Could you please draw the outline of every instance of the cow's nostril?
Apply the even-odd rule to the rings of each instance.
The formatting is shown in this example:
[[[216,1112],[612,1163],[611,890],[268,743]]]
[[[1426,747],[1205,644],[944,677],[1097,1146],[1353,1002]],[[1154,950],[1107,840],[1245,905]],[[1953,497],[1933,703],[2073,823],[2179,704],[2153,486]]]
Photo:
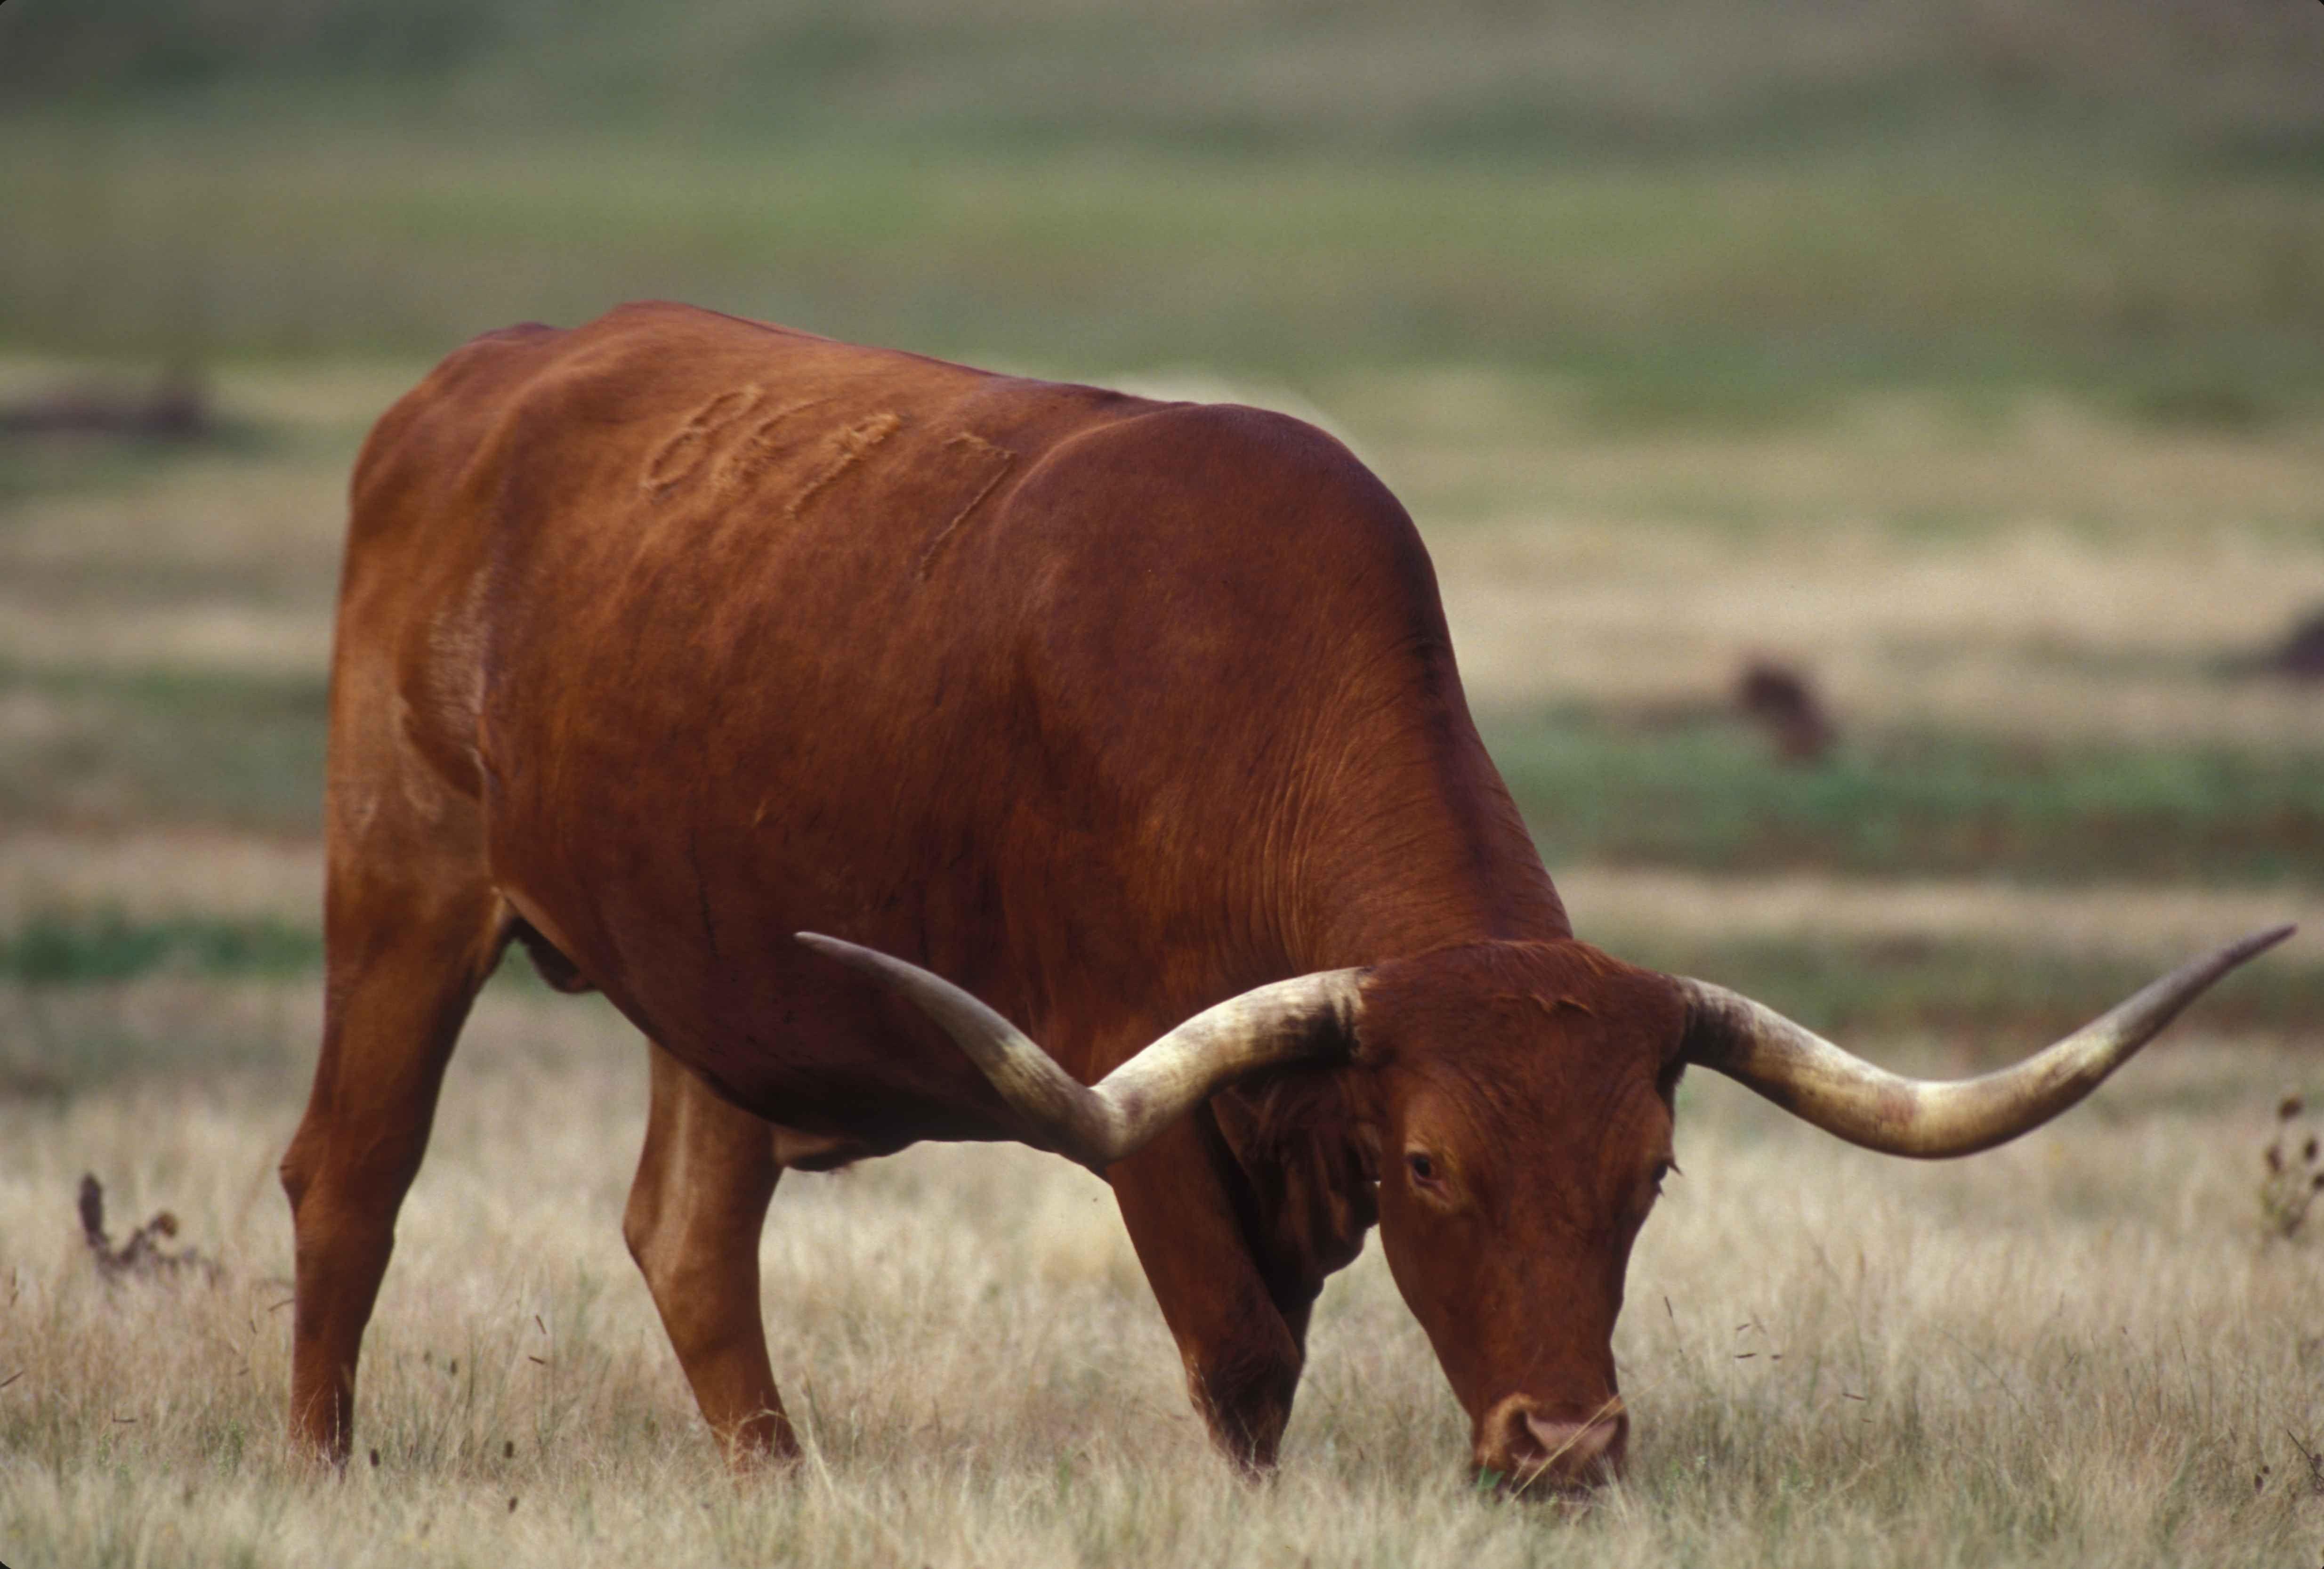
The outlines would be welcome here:
[[[1512,1488],[1570,1493],[1607,1480],[1620,1471],[1627,1449],[1628,1420],[1617,1396],[1596,1410],[1575,1417],[1553,1416],[1524,1397],[1512,1397],[1497,1407],[1480,1435],[1477,1462],[1481,1470],[1500,1475]]]
[[[1614,1448],[1618,1430],[1614,1420],[1601,1418],[1584,1423],[1559,1421],[1528,1414],[1524,1421],[1540,1466],[1563,1472],[1577,1474],[1600,1467]]]

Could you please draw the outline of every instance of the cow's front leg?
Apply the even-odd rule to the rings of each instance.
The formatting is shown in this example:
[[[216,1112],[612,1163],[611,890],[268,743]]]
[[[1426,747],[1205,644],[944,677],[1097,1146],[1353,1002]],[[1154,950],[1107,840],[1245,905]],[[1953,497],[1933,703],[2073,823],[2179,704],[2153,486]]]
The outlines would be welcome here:
[[[1277,1304],[1253,1246],[1238,1199],[1240,1177],[1205,1110],[1198,1110],[1107,1173],[1130,1237],[1182,1357],[1191,1395],[1220,1448],[1246,1471],[1260,1472],[1273,1468],[1304,1363],[1305,1303],[1296,1305],[1293,1322]]]
[[[779,1175],[770,1124],[725,1103],[660,1047],[650,1042],[651,1101],[646,1140],[624,1216],[624,1233],[700,1408],[735,1471],[751,1471],[770,1459],[794,1459],[799,1451],[773,1380],[761,1314],[758,1246],[766,1212]]]

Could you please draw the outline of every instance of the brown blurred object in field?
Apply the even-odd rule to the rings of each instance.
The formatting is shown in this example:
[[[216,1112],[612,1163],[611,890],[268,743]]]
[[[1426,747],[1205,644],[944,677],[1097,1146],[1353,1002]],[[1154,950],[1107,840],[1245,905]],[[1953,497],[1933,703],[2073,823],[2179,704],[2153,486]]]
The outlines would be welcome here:
[[[2272,1238],[2292,1240],[2299,1234],[2320,1193],[2324,1195],[2324,1144],[2316,1130],[2300,1126],[2297,1121],[2305,1110],[2304,1099],[2296,1094],[2285,1096],[2278,1105],[2276,1134],[2262,1153],[2265,1174],[2260,1191],[2264,1233]]]
[[[173,1252],[162,1250],[158,1240],[175,1237],[179,1228],[178,1218],[169,1210],[159,1211],[115,1250],[105,1227],[103,1186],[93,1174],[85,1174],[79,1187],[78,1207],[85,1239],[101,1276],[111,1281],[125,1275],[175,1275],[186,1269],[199,1269],[205,1279],[215,1284],[221,1273],[221,1267],[189,1246]]]
[[[198,372],[186,366],[165,370],[149,390],[141,393],[109,388],[85,387],[55,392],[0,407],[0,436],[98,435],[152,440],[192,440],[214,431],[206,382]]]
[[[1804,672],[1766,658],[1748,659],[1736,687],[1735,703],[1743,715],[1769,734],[1780,756],[1790,762],[1812,762],[1821,760],[1837,738],[1836,727]]]
[[[2304,681],[2324,681],[2324,606],[2306,614],[2273,651],[2263,657],[2262,667],[2267,671]]]

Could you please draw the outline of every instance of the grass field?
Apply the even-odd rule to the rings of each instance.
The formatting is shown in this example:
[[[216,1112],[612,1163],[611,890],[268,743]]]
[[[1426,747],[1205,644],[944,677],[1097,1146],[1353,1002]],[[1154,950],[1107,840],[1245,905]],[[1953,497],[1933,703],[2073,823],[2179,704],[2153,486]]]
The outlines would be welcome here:
[[[1698,1563],[2297,1564],[2324,1538],[2324,1497],[2295,1447],[2324,1435],[2314,1364],[2323,1269],[2312,1241],[2264,1241],[2255,1189],[2276,1092],[2313,1063],[2192,1031],[2059,1127],[1970,1163],[1910,1168],[1840,1148],[1718,1082],[1687,1087],[1680,1131],[1687,1170],[1641,1241],[1618,1350],[1639,1434],[1630,1480],[1581,1516],[1475,1495],[1455,1466],[1466,1427],[1374,1252],[1329,1288],[1281,1477],[1264,1488],[1236,1482],[1208,1452],[1128,1245],[1099,1184],[1029,1152],[929,1148],[844,1175],[788,1180],[762,1248],[769,1331],[810,1453],[797,1477],[738,1491],[718,1470],[617,1236],[642,1074],[629,1031],[599,1006],[510,993],[489,998],[454,1073],[368,1348],[357,1462],[342,1482],[290,1471],[278,1450],[289,1242],[272,1173],[316,1014],[310,989],[154,980],[86,995],[79,1025],[152,1031],[172,1065],[69,1097],[1,1105],[0,1234],[10,1238],[0,1355],[0,1512],[12,1563],[941,1562]],[[222,1280],[99,1282],[73,1232],[69,1195],[84,1169],[108,1179],[118,1232],[162,1204],[227,1271]]]
[[[634,1036],[602,1002],[554,998],[516,965],[492,985],[455,1066],[366,1352],[356,1464],[340,1482],[301,1475],[281,1455],[290,1230],[272,1170],[302,1099],[317,1029],[320,686],[346,466],[365,420],[417,367],[355,359],[219,367],[219,438],[182,449],[0,447],[0,1555],[11,1564],[672,1562],[2287,1564],[2324,1551],[2324,1214],[2289,1240],[2269,1232],[2261,1160],[2288,1091],[2324,1103],[2316,1044],[2324,974],[2310,936],[2264,960],[2061,1124],[1978,1160],[1922,1168],[1845,1149],[1717,1079],[1685,1087],[1674,1189],[1640,1243],[1617,1348],[1637,1428],[1629,1481],[1580,1513],[1495,1501],[1464,1479],[1465,1423],[1375,1251],[1327,1291],[1280,1478],[1248,1487],[1208,1453],[1150,1299],[1102,1187],[1058,1162],[1006,1149],[926,1149],[835,1177],[789,1178],[762,1241],[770,1336],[809,1456],[797,1476],[738,1490],[718,1469],[618,1234],[644,1078]],[[2324,593],[2324,435],[2297,418],[2222,434],[2044,393],[1986,409],[1869,389],[1776,426],[1609,426],[1536,371],[1354,367],[1174,385],[1291,403],[1329,420],[1410,499],[1434,549],[1472,695],[1582,932],[1632,957],[1740,986],[1899,1066],[1967,1072],[2036,1045],[2183,954],[2275,918],[2324,917],[2324,694],[2255,672],[2253,659]],[[1724,707],[1738,661],[1756,651],[1797,660],[1831,694],[1843,739],[1822,765],[1785,766]],[[166,1206],[220,1278],[99,1280],[72,1216],[83,1171],[106,1184],[115,1236]],[[23,354],[0,365],[0,400],[69,379],[63,363]]]

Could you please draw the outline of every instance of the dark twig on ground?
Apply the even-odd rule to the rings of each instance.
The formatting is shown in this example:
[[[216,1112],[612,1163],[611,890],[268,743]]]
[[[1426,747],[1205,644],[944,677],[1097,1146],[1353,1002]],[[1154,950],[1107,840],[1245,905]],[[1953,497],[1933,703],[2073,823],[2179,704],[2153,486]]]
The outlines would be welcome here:
[[[179,1231],[178,1218],[169,1210],[159,1211],[116,1249],[106,1230],[104,1189],[96,1176],[85,1174],[78,1191],[78,1207],[85,1238],[100,1274],[109,1281],[127,1276],[174,1276],[189,1270],[198,1271],[206,1281],[215,1284],[222,1273],[222,1267],[189,1246],[171,1251],[161,1246],[161,1240],[174,1238]]]
[[[2324,1454],[2312,1450],[2287,1427],[2284,1432],[2307,1465],[2311,1491],[2318,1496],[2324,1496]]]

